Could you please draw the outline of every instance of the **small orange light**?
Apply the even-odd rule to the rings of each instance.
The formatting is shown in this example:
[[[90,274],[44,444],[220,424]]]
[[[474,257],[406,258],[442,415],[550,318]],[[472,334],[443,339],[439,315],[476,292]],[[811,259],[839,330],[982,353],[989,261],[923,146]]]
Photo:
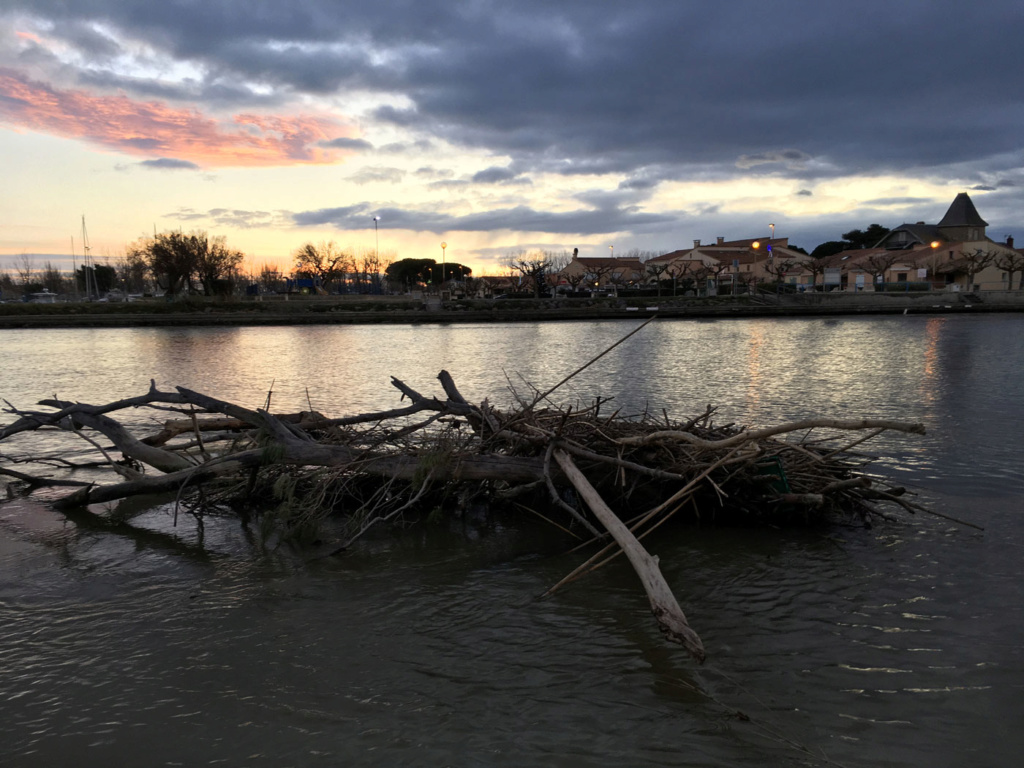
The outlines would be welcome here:
[[[940,242],[936,240],[937,241],[932,241],[929,246],[933,249],[937,249],[941,244]]]
[[[754,241],[752,244],[752,248],[755,249],[759,249],[760,245],[760,241]]]

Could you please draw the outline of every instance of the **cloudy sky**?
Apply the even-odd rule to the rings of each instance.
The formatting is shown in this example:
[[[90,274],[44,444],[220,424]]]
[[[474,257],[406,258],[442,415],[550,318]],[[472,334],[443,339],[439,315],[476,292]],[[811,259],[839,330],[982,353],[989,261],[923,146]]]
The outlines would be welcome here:
[[[994,239],[1024,233],[1024,7],[1018,0],[943,0],[719,2],[678,0],[376,0],[362,3],[320,0],[0,0],[0,267],[24,254],[68,254],[86,219],[94,255],[117,257],[129,241],[152,231],[204,229],[249,254],[255,264],[287,257],[304,242],[330,240],[355,249],[375,247],[374,216],[379,216],[379,250],[401,257],[442,256],[492,271],[510,251],[580,248],[581,255],[672,250],[702,239],[762,236],[769,228],[808,249],[853,227],[939,219],[958,191],[969,190]]]

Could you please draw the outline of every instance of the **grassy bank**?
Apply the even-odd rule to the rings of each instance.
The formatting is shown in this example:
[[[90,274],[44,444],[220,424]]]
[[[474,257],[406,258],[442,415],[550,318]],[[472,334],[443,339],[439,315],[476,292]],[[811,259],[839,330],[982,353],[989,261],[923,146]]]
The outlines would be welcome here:
[[[655,312],[666,318],[853,315],[870,314],[925,314],[1024,311],[1024,293],[1002,292],[989,295],[931,294],[808,294],[755,296],[540,299],[455,300],[431,304],[409,296],[354,296],[274,297],[264,300],[193,297],[186,300],[149,299],[130,303],[74,302],[48,304],[0,303],[0,328],[327,324],[376,323],[499,322],[588,319],[611,319],[648,316]]]

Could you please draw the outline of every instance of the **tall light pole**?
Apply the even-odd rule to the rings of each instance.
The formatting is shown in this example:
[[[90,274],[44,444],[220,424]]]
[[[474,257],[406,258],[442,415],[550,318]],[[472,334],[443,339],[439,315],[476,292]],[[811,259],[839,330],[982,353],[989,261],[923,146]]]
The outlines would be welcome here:
[[[379,262],[379,243],[378,224],[380,217],[375,215],[373,218],[375,230],[375,253],[376,261]]]
[[[614,259],[614,246],[610,244],[609,248],[610,252],[610,257]],[[617,299],[617,283],[614,283],[614,288],[615,288],[614,292]],[[610,274],[614,274],[614,264],[611,267],[612,273]]]
[[[446,241],[441,243],[442,253],[442,280],[441,285],[442,291],[445,280],[445,253],[447,245]]]

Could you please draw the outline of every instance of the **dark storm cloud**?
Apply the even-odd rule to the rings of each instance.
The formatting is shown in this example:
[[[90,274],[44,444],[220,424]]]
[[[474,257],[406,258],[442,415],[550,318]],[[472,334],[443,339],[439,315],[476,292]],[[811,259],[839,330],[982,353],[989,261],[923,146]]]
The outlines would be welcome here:
[[[120,43],[109,35],[87,24],[77,21],[60,26],[55,30],[56,34],[75,46],[79,50],[93,58],[103,60],[112,58],[123,52]]]
[[[510,230],[569,234],[592,233],[610,233],[677,221],[679,216],[646,214],[627,208],[606,207],[554,213],[536,210],[523,206],[455,216],[436,210],[417,210],[396,208],[376,209],[367,204],[296,213],[292,217],[298,226],[332,226],[342,229],[355,229],[364,227],[367,216],[379,214],[391,228],[440,233],[451,231],[480,231]]]
[[[961,5],[953,0],[891,4],[875,0],[849,5],[795,1],[717,4],[652,0],[617,6],[572,0],[555,4],[533,0],[516,3],[381,2],[358,4],[314,0],[292,5],[269,0],[226,0],[206,2],[131,0],[8,0],[7,6],[56,23],[51,32],[86,55],[109,55],[110,30],[204,67],[211,82],[248,80],[293,93],[331,94],[359,88],[407,96],[413,106],[379,108],[376,118],[515,157],[522,165],[568,173],[719,162],[771,173],[776,165],[829,157],[836,172],[930,166],[982,158],[1019,148],[1019,126],[1024,119],[1024,80],[1018,76],[1015,55],[1024,27],[1018,3],[1000,0],[972,6],[969,30],[959,21]]]
[[[389,0],[360,4],[328,0],[282,3],[277,0],[75,0],[5,0],[3,7],[33,20],[90,64],[77,73],[77,80],[139,96],[197,100],[213,106],[275,103],[327,95],[342,108],[351,93],[375,94],[387,102],[366,118],[410,130],[426,146],[440,139],[509,159],[517,177],[546,172],[567,176],[623,174],[622,191],[652,191],[661,180],[719,179],[753,175],[786,176],[809,188],[822,178],[852,174],[904,173],[940,181],[969,166],[969,183],[987,187],[1020,165],[1024,96],[1018,53],[1024,26],[1019,0],[988,0],[971,6],[967,24],[962,2],[943,0],[844,4],[791,0],[722,3],[670,0],[609,4],[584,0],[452,3],[441,0]],[[552,232],[608,232],[644,225],[642,215],[622,208],[552,214],[516,207],[466,218],[407,212],[412,229],[555,227]],[[202,74],[194,82],[169,85],[156,75],[127,78],[109,63],[129,43],[183,61]],[[382,146],[376,151],[414,154],[418,147],[412,142]],[[509,181],[497,166],[480,172],[479,182]],[[39,67],[58,68],[42,51],[26,51]],[[716,205],[694,206],[712,216]],[[61,77],[76,65],[63,63]]]
[[[140,161],[139,165],[150,169],[167,170],[199,170],[200,166],[189,161],[171,158],[159,158],[150,160]]]
[[[761,152],[740,156],[735,163],[737,167],[745,169],[752,168],[759,165],[765,165],[781,163],[791,167],[801,167],[812,158],[802,151],[789,149],[789,150]]]
[[[513,169],[502,167],[490,167],[474,174],[471,180],[475,183],[499,183],[515,180],[518,174]]]
[[[345,138],[337,138],[330,141],[322,142],[321,146],[332,148],[343,149],[357,151],[365,151],[373,149],[373,144],[363,139]]]
[[[164,100],[182,102],[195,102],[215,104],[219,107],[273,108],[281,104],[282,96],[274,94],[257,94],[249,87],[214,81],[173,83],[145,78],[124,76],[105,70],[88,70],[78,74],[75,81],[77,85],[106,90],[132,93],[136,98]]]

